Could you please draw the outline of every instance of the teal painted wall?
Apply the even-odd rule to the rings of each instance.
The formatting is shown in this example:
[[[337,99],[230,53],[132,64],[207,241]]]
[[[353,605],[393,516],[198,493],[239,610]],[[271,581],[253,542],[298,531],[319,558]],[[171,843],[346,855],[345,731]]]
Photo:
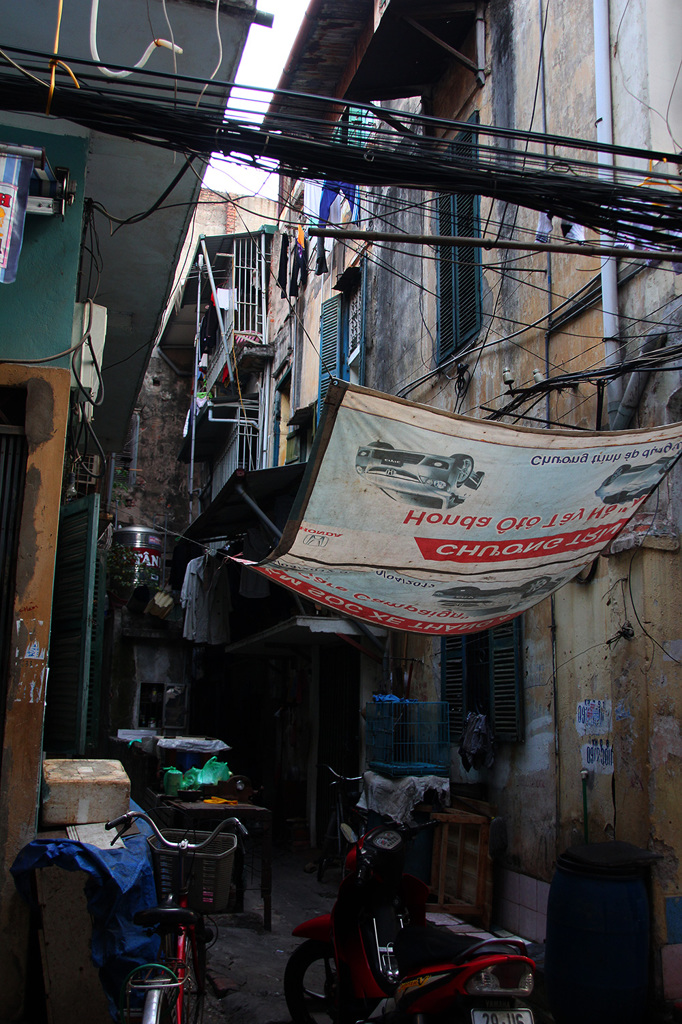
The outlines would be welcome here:
[[[51,167],[68,167],[72,178],[77,184],[76,198],[72,206],[67,207],[63,222],[61,216],[27,215],[17,277],[13,284],[0,283],[0,358],[37,359],[70,348],[79,263],[88,143],[87,138],[26,131],[0,124],[0,142],[44,147]],[[51,366],[70,366],[69,356],[50,362]]]

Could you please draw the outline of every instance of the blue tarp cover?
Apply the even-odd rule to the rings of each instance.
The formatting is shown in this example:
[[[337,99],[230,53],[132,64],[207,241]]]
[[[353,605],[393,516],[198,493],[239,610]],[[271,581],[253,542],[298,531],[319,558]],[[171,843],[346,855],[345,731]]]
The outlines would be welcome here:
[[[92,919],[92,960],[97,966],[113,1019],[118,1019],[118,1008],[122,986],[130,970],[139,965],[158,960],[159,939],[132,923],[136,911],[158,904],[150,854],[145,834],[129,837],[124,847],[120,841],[114,848],[102,849],[76,841],[64,839],[36,839],[21,850],[11,869],[17,888],[29,905],[34,905],[31,880],[33,870],[53,865],[72,871],[80,870],[89,874],[84,888],[88,909]],[[139,829],[146,828],[145,823],[139,820]]]

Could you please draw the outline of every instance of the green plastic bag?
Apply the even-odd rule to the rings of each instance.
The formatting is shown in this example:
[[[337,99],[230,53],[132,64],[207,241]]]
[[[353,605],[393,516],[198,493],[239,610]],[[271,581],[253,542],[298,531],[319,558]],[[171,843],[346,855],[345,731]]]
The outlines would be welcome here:
[[[174,767],[166,767],[164,770],[164,778],[163,783],[164,791],[167,795],[176,796],[183,779],[183,773],[178,769]]]
[[[183,778],[179,785],[179,789],[184,790],[195,790],[199,788],[201,783],[199,778],[201,770],[197,767],[192,767],[184,773]]]
[[[226,781],[230,778],[231,774],[227,763],[218,761],[216,757],[210,758],[199,772],[199,783],[205,785],[215,785],[221,781]]]

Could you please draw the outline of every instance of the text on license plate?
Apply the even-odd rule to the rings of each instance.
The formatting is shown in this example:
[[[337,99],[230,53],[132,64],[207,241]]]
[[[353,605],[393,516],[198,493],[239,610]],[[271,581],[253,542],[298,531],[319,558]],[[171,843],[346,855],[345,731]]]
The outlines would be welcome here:
[[[534,1024],[532,1011],[528,1009],[506,1010],[489,1010],[473,1009],[471,1012],[472,1024]]]

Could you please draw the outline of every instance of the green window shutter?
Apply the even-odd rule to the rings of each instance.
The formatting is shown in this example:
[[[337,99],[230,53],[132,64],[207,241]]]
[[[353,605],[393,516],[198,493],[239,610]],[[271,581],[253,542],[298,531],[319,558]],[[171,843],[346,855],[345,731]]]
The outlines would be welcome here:
[[[298,430],[293,430],[288,433],[286,441],[286,448],[285,463],[288,464],[300,461],[300,435]]]
[[[55,568],[55,575],[45,719],[45,748],[49,753],[77,756],[85,754],[88,738],[88,716],[93,729],[98,711],[98,701],[91,689],[93,645],[93,626],[99,620],[95,615],[95,597],[102,594],[96,590],[97,556],[97,532],[99,517],[99,495],[95,494],[68,504],[61,509]],[[102,602],[100,598],[96,616],[102,615]],[[99,676],[95,682],[99,689]]]
[[[438,327],[439,359],[443,360],[451,355],[455,348],[456,325],[455,316],[456,289],[455,264],[455,248],[447,245],[438,247]],[[441,194],[438,199],[438,231],[440,235],[451,236],[455,234],[454,197],[446,194]]]
[[[491,717],[495,736],[500,741],[522,741],[524,737],[522,715],[521,686],[522,682],[521,659],[521,616],[513,620],[496,627],[489,631],[489,642],[490,656],[489,661],[491,704]]]
[[[320,415],[324,401],[331,379],[341,377],[341,295],[337,295],[322,303],[320,330],[320,364],[318,406],[318,416]]]
[[[481,327],[481,250],[477,248],[441,246],[438,250],[438,352],[439,362],[447,359],[466,343],[477,336]],[[438,232],[442,235],[469,237],[480,237],[480,201],[478,196],[459,194],[452,195],[443,193],[437,198]],[[471,129],[458,134],[452,146],[453,158],[471,159],[476,155],[477,137]],[[478,124],[478,115],[471,120]]]
[[[98,748],[101,702],[101,678],[103,659],[104,626],[106,597],[106,552],[97,550],[95,556],[95,568],[94,597],[92,618],[90,664],[86,716],[86,753],[94,753]]]
[[[449,702],[449,721],[451,742],[458,743],[463,733],[464,723],[466,717],[465,680],[465,642],[463,637],[449,637],[443,640],[443,647],[441,663],[442,700]]]
[[[516,742],[524,740],[524,727],[522,710],[522,618],[518,617],[512,621],[482,632],[461,637],[443,638],[441,652],[441,681],[442,699],[450,703],[450,734],[453,743],[459,742],[468,712],[485,713],[489,718],[497,741]]]

